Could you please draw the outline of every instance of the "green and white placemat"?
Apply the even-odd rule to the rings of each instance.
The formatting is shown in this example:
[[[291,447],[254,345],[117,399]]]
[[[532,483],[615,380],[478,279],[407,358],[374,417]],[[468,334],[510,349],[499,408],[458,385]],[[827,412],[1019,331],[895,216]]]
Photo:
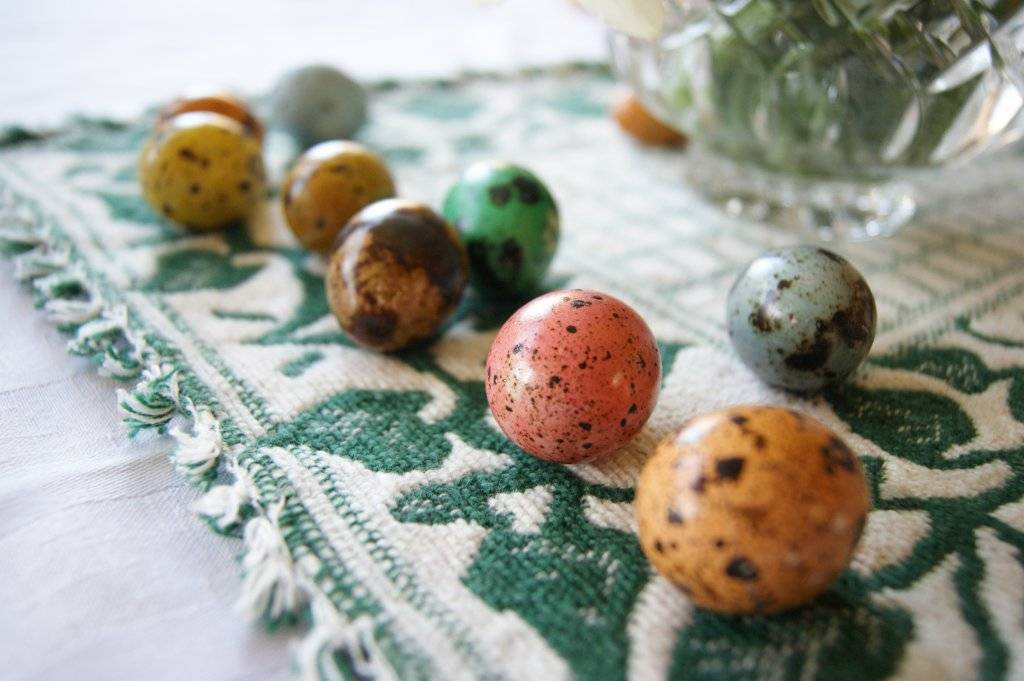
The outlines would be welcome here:
[[[723,331],[724,296],[742,263],[796,236],[724,218],[683,187],[680,156],[637,149],[619,135],[605,113],[614,84],[601,70],[580,68],[513,78],[375,87],[371,124],[361,137],[390,160],[405,196],[437,203],[466,162],[498,156],[531,166],[547,181],[562,205],[564,233],[551,284],[608,290],[644,314],[661,343],[666,371],[658,410],[639,438],[612,460],[596,465],[558,466],[524,456],[495,429],[483,395],[483,361],[496,328],[511,310],[469,297],[443,337],[429,349],[389,357],[361,350],[346,341],[325,305],[321,261],[288,242],[273,199],[251,226],[195,237],[160,221],[139,198],[134,159],[149,125],[79,120],[53,136],[10,130],[0,155],[0,225],[4,242],[45,314],[70,334],[70,352],[95,358],[100,371],[126,383],[118,398],[129,431],[164,428],[175,438],[174,465],[208,490],[196,509],[213,529],[243,536],[241,604],[251,616],[279,626],[307,620],[311,627],[296,651],[296,670],[310,678],[405,679],[1018,679],[1024,676],[1024,249],[1019,200],[1024,161],[1012,152],[933,183],[928,208],[912,228],[887,241],[838,246],[865,273],[879,301],[880,329],[869,363],[850,384],[808,401],[766,388],[739,364]],[[825,596],[806,608],[778,617],[729,618],[699,611],[645,563],[635,536],[631,504],[637,472],[656,441],[688,417],[714,407],[747,402],[783,403],[808,412],[837,430],[861,456],[868,473],[875,507],[853,565]]]

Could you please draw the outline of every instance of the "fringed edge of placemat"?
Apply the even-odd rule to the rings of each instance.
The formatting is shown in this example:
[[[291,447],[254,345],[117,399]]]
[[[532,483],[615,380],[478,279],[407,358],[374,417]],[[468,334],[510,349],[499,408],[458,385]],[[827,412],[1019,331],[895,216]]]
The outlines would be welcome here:
[[[60,331],[71,336],[67,346],[69,354],[92,359],[101,375],[123,382],[136,381],[133,387],[117,389],[117,400],[129,438],[147,430],[169,435],[176,442],[169,455],[176,469],[206,493],[193,504],[193,511],[216,533],[242,538],[245,547],[240,557],[242,582],[236,611],[251,621],[259,621],[272,633],[284,623],[307,622],[310,628],[291,648],[292,663],[296,678],[310,681],[343,679],[342,664],[357,678],[387,681],[399,679],[377,636],[387,623],[364,615],[347,621],[316,581],[321,565],[314,555],[295,559],[278,522],[286,501],[261,502],[259,490],[237,459],[247,442],[227,443],[222,433],[225,421],[191,395],[183,377],[190,374],[166,349],[162,351],[145,340],[153,332],[140,322],[117,292],[77,254],[71,240],[28,205],[16,191],[0,182],[0,255],[13,261],[15,279],[30,288],[35,304]],[[47,134],[18,135],[0,146],[47,138]]]

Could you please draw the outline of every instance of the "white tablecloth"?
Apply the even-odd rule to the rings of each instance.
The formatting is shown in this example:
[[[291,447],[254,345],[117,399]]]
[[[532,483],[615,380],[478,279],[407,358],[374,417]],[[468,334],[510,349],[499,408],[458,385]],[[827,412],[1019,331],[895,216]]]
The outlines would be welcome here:
[[[228,85],[245,92],[263,92],[286,68],[313,61],[337,64],[362,79],[450,76],[463,70],[494,71],[573,60],[601,59],[606,53],[603,33],[595,22],[565,0],[180,0],[168,4],[131,0],[0,0],[0,123],[56,123],[72,112],[125,117],[194,85]]]
[[[0,676],[6,679],[195,679],[200,680],[281,678],[287,674],[289,635],[269,636],[231,611],[238,587],[237,543],[212,533],[189,512],[197,493],[174,472],[165,456],[170,444],[156,437],[127,442],[116,408],[113,382],[96,376],[90,363],[64,355],[65,340],[32,308],[29,294],[13,283],[10,263],[0,265],[0,486]],[[159,5],[135,0],[92,0],[88,2],[0,0],[0,123],[55,124],[74,111],[125,117],[196,83],[225,83],[246,91],[263,91],[284,68],[312,61],[336,62],[362,78],[451,76],[464,69],[495,70],[603,56],[603,35],[596,25],[561,0],[511,0],[495,5],[466,0],[248,0],[183,0]]]

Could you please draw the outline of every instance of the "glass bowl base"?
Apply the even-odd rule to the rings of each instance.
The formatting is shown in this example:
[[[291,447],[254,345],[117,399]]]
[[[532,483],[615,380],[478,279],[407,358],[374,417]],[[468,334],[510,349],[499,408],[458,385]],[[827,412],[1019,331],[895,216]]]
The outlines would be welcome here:
[[[688,155],[686,173],[689,184],[700,193],[721,207],[728,214],[774,225],[808,234],[823,240],[861,240],[890,235],[908,222],[917,210],[912,186],[906,181],[858,181],[809,179],[768,171],[695,148]]]

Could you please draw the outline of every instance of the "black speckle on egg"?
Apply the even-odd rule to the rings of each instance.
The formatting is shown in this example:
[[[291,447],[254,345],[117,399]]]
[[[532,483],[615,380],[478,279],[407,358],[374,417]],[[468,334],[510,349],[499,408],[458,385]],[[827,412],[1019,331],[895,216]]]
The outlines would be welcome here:
[[[873,337],[874,304],[873,297],[869,303],[861,300],[856,298],[849,308],[835,312],[831,320],[831,324],[843,339],[851,346],[856,346],[864,343]],[[870,312],[865,309],[868,304],[872,307]]]
[[[798,352],[793,353],[787,356],[784,361],[786,366],[797,371],[810,372],[819,370],[827,363],[831,353],[831,342],[820,332],[812,340],[803,344]]]
[[[719,459],[716,463],[717,480],[722,481],[734,481],[738,480],[742,473],[746,460],[742,457],[730,457],[728,458]]]
[[[500,207],[506,205],[510,200],[512,195],[509,187],[505,185],[496,185],[489,189],[488,193],[490,201],[495,205]]]
[[[757,305],[754,310],[749,316],[749,321],[751,325],[761,333],[770,333],[774,329],[771,319],[767,314],[763,306]]]
[[[743,556],[736,556],[726,565],[725,574],[732,578],[742,581],[755,581],[758,577],[758,571],[755,565],[747,558]]]
[[[515,178],[512,183],[518,191],[520,201],[525,204],[534,204],[540,201],[541,197],[541,190],[536,182],[528,178],[520,176]]]
[[[781,321],[771,312],[777,308],[779,297],[779,292],[775,289],[771,289],[765,293],[763,301],[754,302],[753,309],[749,315],[748,320],[753,327],[760,333],[771,333],[781,328]]]
[[[841,468],[849,472],[855,472],[856,468],[856,457],[846,444],[836,437],[832,437],[827,444],[822,446],[821,450],[825,463],[826,469],[829,474],[834,474],[837,468]]]

